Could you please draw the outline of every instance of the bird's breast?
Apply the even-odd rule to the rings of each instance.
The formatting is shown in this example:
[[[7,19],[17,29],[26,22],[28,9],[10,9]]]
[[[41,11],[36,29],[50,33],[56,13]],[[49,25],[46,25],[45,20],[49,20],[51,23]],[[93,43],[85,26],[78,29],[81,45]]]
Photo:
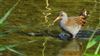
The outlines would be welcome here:
[[[76,35],[79,31],[81,29],[81,25],[80,25],[76,23],[75,22],[74,20],[70,20],[66,21],[67,20],[61,20],[60,23],[60,27],[61,27],[67,31],[68,31],[74,35]]]

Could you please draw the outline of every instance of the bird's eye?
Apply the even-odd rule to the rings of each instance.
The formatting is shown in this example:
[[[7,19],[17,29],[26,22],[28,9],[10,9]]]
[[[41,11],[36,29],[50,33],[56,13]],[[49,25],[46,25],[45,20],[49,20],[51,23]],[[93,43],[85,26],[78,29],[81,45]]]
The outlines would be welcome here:
[[[63,16],[63,14],[59,15],[62,16]]]

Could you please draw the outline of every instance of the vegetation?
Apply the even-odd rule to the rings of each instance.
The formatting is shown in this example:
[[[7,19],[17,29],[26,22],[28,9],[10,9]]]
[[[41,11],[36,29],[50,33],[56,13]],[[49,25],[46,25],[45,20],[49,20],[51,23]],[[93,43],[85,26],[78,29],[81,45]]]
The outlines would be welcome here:
[[[68,16],[75,16],[79,15],[80,11],[82,8],[86,8],[89,12],[90,10],[90,15],[87,20],[87,24],[85,25],[83,29],[91,30],[95,29],[93,34],[91,36],[89,41],[83,43],[85,43],[84,47],[85,46],[83,53],[84,56],[100,56],[100,35],[96,36],[94,35],[96,30],[99,29],[100,29],[100,0],[67,0],[0,0],[0,56],[56,56],[59,52],[67,43],[63,41],[58,39],[52,38],[49,36],[44,36],[38,37],[23,35],[17,33],[15,33],[19,31],[28,32],[40,32],[46,30],[48,30],[52,32],[57,33],[61,32],[60,28],[59,28],[58,24],[54,25],[55,26],[50,26],[50,25],[52,22],[57,16],[59,12],[63,10],[63,11],[67,12]]]

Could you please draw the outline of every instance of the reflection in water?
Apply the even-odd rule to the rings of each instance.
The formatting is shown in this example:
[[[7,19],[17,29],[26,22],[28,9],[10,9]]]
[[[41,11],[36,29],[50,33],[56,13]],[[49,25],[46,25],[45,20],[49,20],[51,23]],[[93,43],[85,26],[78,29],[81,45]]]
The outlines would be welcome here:
[[[90,27],[88,27],[90,29],[90,27],[94,29],[96,25],[98,24],[99,21],[98,19],[100,15],[99,13],[96,12],[100,11],[99,7],[100,8],[99,2],[100,2],[99,0],[98,0],[97,7],[94,8],[94,6],[96,2],[90,0],[76,0],[76,1],[73,1],[73,0],[49,0],[49,3],[50,5],[49,5],[46,7],[46,4],[45,3],[46,1],[48,1],[48,0],[45,1],[45,0],[43,0],[41,1],[41,0],[21,0],[20,3],[17,5],[15,10],[13,10],[13,12],[10,14],[10,16],[7,18],[7,20],[4,22],[4,24],[0,25],[0,43],[1,45],[9,45],[9,44],[23,43],[23,42],[26,42],[31,40],[39,40],[35,42],[30,44],[30,43],[28,43],[23,46],[23,45],[20,45],[16,47],[14,49],[19,51],[19,52],[21,52],[29,56],[41,56],[42,55],[41,52],[43,50],[44,47],[43,47],[43,43],[45,38],[48,38],[48,40],[47,43],[45,45],[46,46],[46,49],[45,49],[45,56],[56,56],[58,53],[59,50],[62,50],[59,52],[59,55],[62,54],[66,55],[66,54],[69,54],[70,55],[70,54],[79,54],[79,52],[78,51],[80,50],[81,47],[78,45],[78,43],[77,43],[78,41],[77,40],[72,40],[72,41],[68,42],[68,44],[65,43],[65,42],[58,39],[55,39],[55,38],[50,38],[51,36],[47,36],[47,35],[46,36],[44,35],[44,36],[27,36],[27,34],[28,32],[40,32],[44,30],[48,30],[49,29],[54,35],[59,34],[62,31],[59,29],[58,24],[55,24],[55,26],[47,27],[43,25],[44,22],[44,16],[46,16],[47,18],[45,21],[49,21],[49,23],[52,23],[52,22],[56,17],[59,11],[62,11],[62,10],[68,13],[68,16],[72,16],[73,15],[74,16],[74,15],[78,15],[79,13],[78,13],[80,11],[81,8],[85,7],[88,10],[91,12],[92,10],[91,9],[95,9],[95,11],[94,12],[92,12],[91,16],[90,16],[91,18],[89,18],[87,23],[83,29],[86,29],[86,27],[89,25]],[[4,16],[5,13],[9,10],[9,8],[11,8],[13,4],[14,5],[18,0],[5,0],[4,2],[3,0],[0,0],[0,15],[1,17]],[[11,52],[11,51],[8,51],[8,50],[5,51],[4,52],[2,52],[2,54],[0,54],[0,55],[2,55],[2,56],[19,56],[17,54]],[[72,50],[72,49],[77,50],[77,52],[76,51],[73,51],[73,53],[71,53],[72,51],[70,53],[66,53],[70,51],[65,51],[65,50]],[[89,34],[91,35],[91,33],[88,33],[88,34],[84,32],[83,32],[85,34],[84,37],[86,36],[86,34],[88,35]],[[23,31],[25,34],[22,33],[19,33],[20,31]],[[46,9],[48,7],[48,8],[52,8],[52,10],[49,9]],[[41,12],[44,12],[44,16],[42,14]],[[66,45],[65,50],[64,50],[64,46]],[[100,35],[99,32],[98,33],[97,35]],[[79,34],[82,34],[79,32]],[[50,14],[51,12],[52,14]],[[16,32],[18,32],[17,34]],[[64,51],[66,52],[64,53]],[[91,52],[91,49],[90,52]],[[85,43],[87,43],[85,42]],[[68,48],[70,48],[68,49]],[[2,1],[2,2],[1,1]],[[46,8],[45,7],[46,7]],[[49,10],[49,11],[48,11]],[[49,19],[48,19],[49,18]],[[47,20],[48,19],[48,20]],[[18,32],[19,31],[19,32]],[[25,35],[26,34],[26,35]],[[73,46],[74,45],[74,46]],[[70,47],[71,46],[71,47]],[[71,48],[71,49],[70,49]]]
[[[61,49],[58,55],[59,56],[81,56],[82,50],[82,45],[81,47],[79,43],[81,42],[77,41],[77,39],[74,39],[70,41],[65,47]]]

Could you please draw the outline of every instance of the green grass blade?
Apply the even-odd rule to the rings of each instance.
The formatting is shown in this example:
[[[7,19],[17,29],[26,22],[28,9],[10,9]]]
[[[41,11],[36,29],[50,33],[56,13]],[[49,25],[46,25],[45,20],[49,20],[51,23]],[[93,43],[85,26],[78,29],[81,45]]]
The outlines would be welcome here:
[[[4,51],[8,49],[8,48],[12,48],[17,47],[17,46],[26,44],[36,42],[38,40],[31,40],[33,41],[21,42],[23,43],[18,43],[11,45],[0,45],[0,51]]]
[[[89,48],[93,46],[99,41],[100,41],[100,36],[97,36],[90,41],[89,42],[86,48],[88,49]]]
[[[88,49],[93,46],[98,42],[94,40],[94,39],[90,41],[87,46],[86,49]]]
[[[21,56],[25,56],[25,55],[9,47],[6,47],[8,50],[20,55]]]
[[[97,55],[100,49],[100,41],[95,52],[96,56]]]
[[[85,53],[85,55],[83,56],[100,56],[100,54],[95,54],[97,55],[89,53]]]
[[[18,4],[20,0],[18,0],[16,4],[14,4],[14,6],[8,10],[5,14],[0,20],[0,24],[2,24],[7,18],[15,8]]]
[[[7,50],[6,49],[4,45],[0,45],[0,52],[3,51]]]

